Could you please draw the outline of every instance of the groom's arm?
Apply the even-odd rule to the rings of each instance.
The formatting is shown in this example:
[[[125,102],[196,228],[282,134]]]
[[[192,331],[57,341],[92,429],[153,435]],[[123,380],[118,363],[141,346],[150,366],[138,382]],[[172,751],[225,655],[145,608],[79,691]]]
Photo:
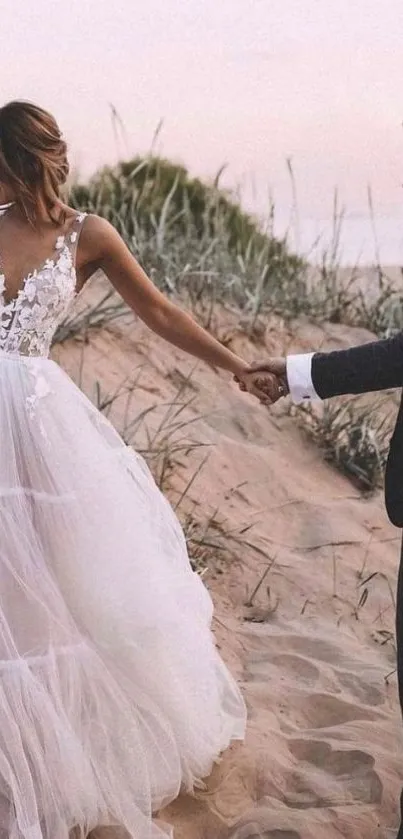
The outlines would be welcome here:
[[[287,357],[287,379],[292,400],[298,402],[318,398],[323,399],[343,394],[355,394],[399,387],[403,387],[403,332],[400,332],[396,337],[369,343],[345,350],[322,353],[292,355]]]

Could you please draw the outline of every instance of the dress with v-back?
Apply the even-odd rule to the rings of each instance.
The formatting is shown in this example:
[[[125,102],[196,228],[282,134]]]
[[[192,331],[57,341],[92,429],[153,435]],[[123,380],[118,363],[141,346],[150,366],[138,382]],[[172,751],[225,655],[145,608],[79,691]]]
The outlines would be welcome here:
[[[76,299],[75,253],[86,214],[79,214],[56,241],[54,253],[26,277],[14,299],[7,297],[7,277],[0,275],[0,839],[65,839],[74,827],[84,835],[97,825],[121,825],[133,839],[161,839],[170,830],[152,820],[152,813],[210,773],[213,761],[232,739],[243,739],[246,710],[238,688],[216,650],[210,628],[213,607],[208,592],[189,564],[184,536],[170,505],[157,488],[143,459],[123,442],[116,430],[48,355],[55,330]]]

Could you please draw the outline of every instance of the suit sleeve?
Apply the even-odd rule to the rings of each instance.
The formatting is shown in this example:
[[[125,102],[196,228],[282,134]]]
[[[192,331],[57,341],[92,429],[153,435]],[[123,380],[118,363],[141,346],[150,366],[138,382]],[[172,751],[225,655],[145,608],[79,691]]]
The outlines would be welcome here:
[[[399,388],[403,386],[403,331],[393,338],[373,342],[345,350],[314,354],[311,361],[311,373],[312,383],[315,393],[322,399],[344,394],[356,394],[394,388]]]

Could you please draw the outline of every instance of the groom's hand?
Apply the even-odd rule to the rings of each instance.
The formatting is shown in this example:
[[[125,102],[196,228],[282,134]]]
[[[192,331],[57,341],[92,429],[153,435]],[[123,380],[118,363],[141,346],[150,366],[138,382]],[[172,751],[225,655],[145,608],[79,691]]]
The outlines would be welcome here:
[[[285,358],[274,357],[258,363],[252,364],[247,373],[242,380],[236,379],[239,386],[242,391],[254,389],[255,395],[259,394],[260,401],[264,404],[272,404],[282,397],[289,393],[289,389],[287,379],[286,362]]]
[[[286,359],[281,357],[270,357],[264,361],[252,364],[251,364],[249,369],[254,372],[258,372],[267,373],[273,374],[282,379],[286,377]]]

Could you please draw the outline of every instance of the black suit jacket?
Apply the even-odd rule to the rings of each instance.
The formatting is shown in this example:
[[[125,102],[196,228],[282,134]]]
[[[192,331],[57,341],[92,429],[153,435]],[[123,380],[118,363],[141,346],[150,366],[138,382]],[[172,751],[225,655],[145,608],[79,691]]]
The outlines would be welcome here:
[[[312,381],[318,395],[323,399],[344,394],[356,394],[392,388],[401,388],[403,384],[403,331],[393,338],[373,342],[350,349],[326,353],[317,353],[312,358]],[[385,496],[387,512],[391,522],[398,527],[403,528],[403,396],[390,446],[385,477]]]

